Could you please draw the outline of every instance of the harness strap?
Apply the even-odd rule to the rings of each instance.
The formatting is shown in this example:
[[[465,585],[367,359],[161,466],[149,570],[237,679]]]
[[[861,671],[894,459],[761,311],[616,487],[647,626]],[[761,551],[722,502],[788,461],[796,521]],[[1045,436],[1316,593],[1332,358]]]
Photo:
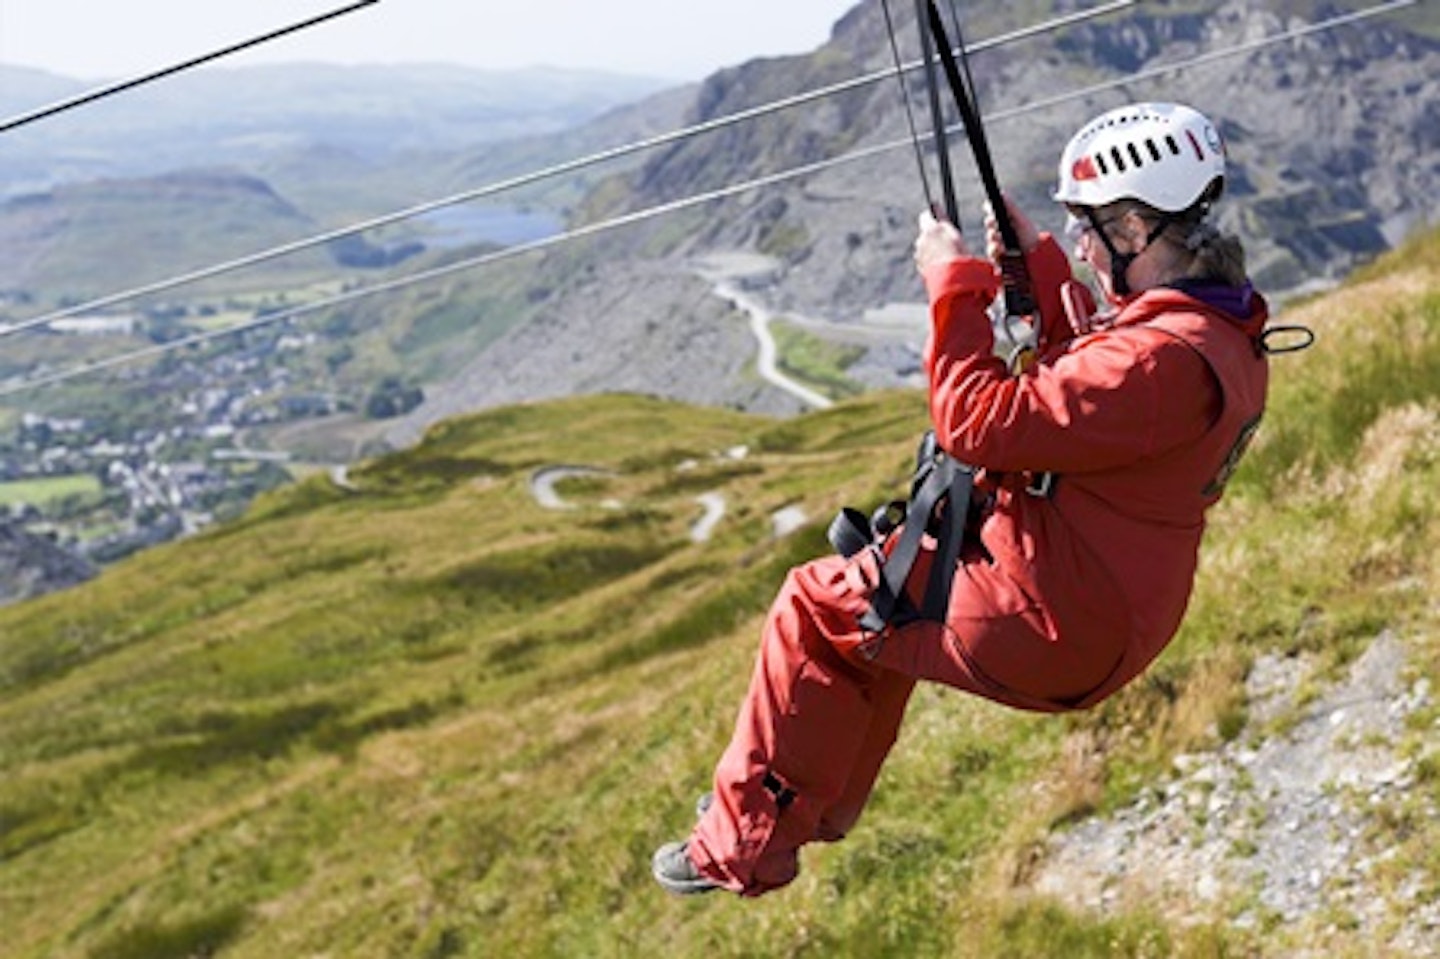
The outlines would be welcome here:
[[[965,539],[968,523],[970,502],[974,479],[973,468],[954,459],[947,454],[942,454],[949,469],[949,482],[946,494],[944,524],[938,539],[938,547],[930,570],[920,618],[932,621],[943,622],[947,620],[950,594],[956,568]]]
[[[1004,249],[999,259],[1007,315],[1014,317],[1034,314],[1036,307],[1029,271],[996,174],[978,104],[978,98],[969,68],[964,38],[960,33],[958,20],[955,25],[959,55],[958,61],[942,17],[934,0],[917,0],[917,7],[924,2],[922,36],[932,36],[946,79],[960,115],[983,186],[1001,236]],[[926,74],[934,93],[934,77]]]
[[[944,622],[947,613],[954,569],[964,544],[975,470],[937,448],[932,432],[926,434],[921,446],[910,499],[904,506],[904,521],[892,550],[881,558],[881,574],[871,598],[870,606],[858,621],[863,630],[878,634],[888,627],[920,619]],[[833,521],[829,534],[832,545],[847,558],[890,535],[889,523],[872,524],[857,510],[846,508]],[[936,550],[920,609],[915,609],[905,590],[927,531],[936,539]]]

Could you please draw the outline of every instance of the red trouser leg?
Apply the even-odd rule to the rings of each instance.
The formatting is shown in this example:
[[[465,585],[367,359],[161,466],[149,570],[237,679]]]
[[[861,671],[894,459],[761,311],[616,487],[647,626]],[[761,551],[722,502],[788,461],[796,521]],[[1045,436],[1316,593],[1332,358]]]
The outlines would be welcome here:
[[[1058,702],[1092,688],[1114,669],[1115,654],[1101,654],[1055,642],[1042,611],[999,570],[984,562],[960,564],[953,585],[947,623],[919,621],[887,632],[881,644],[859,631],[858,618],[868,608],[870,589],[861,565],[830,556],[791,571],[765,624],[757,665],[732,738],[715,771],[715,799],[692,833],[689,852],[702,874],[737,892],[755,896],[790,882],[798,872],[798,848],[810,841],[839,839],[857,821],[897,735],[916,678],[928,679],[1022,709],[1055,710]],[[921,552],[907,587],[917,603],[916,584],[925,584],[931,555]]]
[[[849,777],[841,794],[824,812],[815,837],[823,841],[832,842],[843,838],[857,822],[867,802],[884,763],[896,741],[908,702],[915,685],[914,678],[893,672],[881,671],[875,674],[869,688],[872,717],[864,740],[852,766]]]
[[[841,651],[862,640],[854,623],[868,603],[862,584],[846,576],[845,562],[827,557],[793,571],[779,593],[765,626],[756,668],[731,741],[715,771],[715,801],[697,825],[690,839],[691,856],[702,873],[737,892],[755,896],[789,883],[797,875],[799,846],[818,838],[837,838],[856,821],[897,733],[914,681],[899,674],[879,672],[847,659]]]

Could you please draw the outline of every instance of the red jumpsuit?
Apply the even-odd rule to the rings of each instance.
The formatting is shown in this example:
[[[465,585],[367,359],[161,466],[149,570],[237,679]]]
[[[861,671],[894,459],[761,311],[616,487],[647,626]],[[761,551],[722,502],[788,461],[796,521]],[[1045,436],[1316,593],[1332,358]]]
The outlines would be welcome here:
[[[1052,711],[1090,707],[1145,669],[1177,631],[1192,587],[1206,510],[1215,501],[1263,412],[1268,368],[1257,341],[1267,317],[1264,299],[1250,294],[1246,316],[1227,314],[1203,297],[1161,287],[1130,297],[1105,330],[1075,336],[1063,314],[1059,288],[1071,275],[1064,252],[1047,236],[1029,258],[1041,315],[1042,354],[1027,372],[1013,376],[995,355],[992,329],[985,310],[998,289],[997,272],[988,261],[967,258],[943,264],[926,274],[933,328],[925,353],[933,428],[942,447],[961,461],[983,468],[996,484],[994,504],[956,568],[946,623],[918,621],[874,635],[858,627],[877,576],[873,554],[819,559],[790,572],[764,627],[757,665],[730,744],[715,769],[714,800],[690,836],[689,854],[701,874],[735,892],[755,896],[790,882],[798,872],[798,848],[809,841],[839,839],[857,820],[898,731],[915,680],[937,681],[1018,708]],[[1048,496],[1027,493],[1026,484],[1040,471],[1056,476]],[[924,588],[929,557],[923,553],[910,577],[912,597]]]

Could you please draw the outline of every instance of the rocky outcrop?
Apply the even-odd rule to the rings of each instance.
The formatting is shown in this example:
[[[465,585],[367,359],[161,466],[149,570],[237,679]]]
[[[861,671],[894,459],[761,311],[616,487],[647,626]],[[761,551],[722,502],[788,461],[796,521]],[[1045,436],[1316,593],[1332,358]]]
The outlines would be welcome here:
[[[1406,815],[1433,818],[1439,811],[1417,785],[1431,761],[1403,749],[1406,736],[1429,711],[1434,693],[1426,680],[1407,677],[1405,643],[1389,632],[1378,637],[1338,680],[1327,682],[1314,656],[1264,656],[1253,665],[1246,682],[1249,724],[1240,736],[1214,751],[1177,757],[1172,775],[1114,814],[1087,819],[1051,837],[1029,882],[1032,889],[1080,909],[1110,911],[1143,902],[1162,905],[1188,920],[1216,914],[1247,928],[1281,923],[1306,945],[1322,941],[1329,926],[1339,922],[1372,934],[1377,955],[1440,956],[1440,903],[1419,893],[1429,880],[1385,841]],[[1375,895],[1380,882],[1389,882],[1398,894]],[[1325,955],[1323,947],[1286,955]]]

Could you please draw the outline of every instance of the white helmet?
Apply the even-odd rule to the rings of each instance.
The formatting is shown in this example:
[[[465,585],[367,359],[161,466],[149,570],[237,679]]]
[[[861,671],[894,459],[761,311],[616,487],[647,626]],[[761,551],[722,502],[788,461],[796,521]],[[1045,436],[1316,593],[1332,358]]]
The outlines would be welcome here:
[[[1212,201],[1220,195],[1225,173],[1225,145],[1216,127],[1200,112],[1181,104],[1145,102],[1108,111],[1083,126],[1068,143],[1059,162],[1059,182],[1053,198],[1062,203],[1094,208],[1125,199],[1136,199],[1164,212],[1180,213],[1202,200]]]

